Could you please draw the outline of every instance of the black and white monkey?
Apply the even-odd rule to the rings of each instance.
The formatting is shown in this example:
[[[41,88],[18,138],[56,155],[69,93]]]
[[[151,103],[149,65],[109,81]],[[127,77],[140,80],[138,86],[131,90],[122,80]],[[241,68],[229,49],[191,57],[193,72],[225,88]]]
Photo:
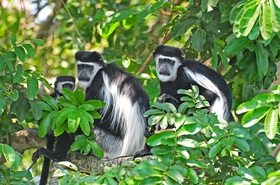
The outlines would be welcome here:
[[[33,155],[32,158],[33,162],[35,163],[40,156],[44,156],[44,161],[41,174],[40,185],[44,185],[47,184],[48,177],[50,164],[50,160],[59,161],[65,160],[68,151],[71,145],[74,141],[74,139],[75,135],[64,132],[64,133],[57,137],[54,137],[53,133],[51,133],[47,134],[47,147],[38,149]],[[67,88],[72,91],[75,89],[75,77],[71,76],[58,76],[56,79],[54,87],[54,91],[50,96],[54,98],[56,101],[60,96],[64,96],[62,94],[62,90],[63,88]]]
[[[96,141],[102,148],[104,152],[104,157],[109,158],[114,158],[122,156],[133,155],[144,148],[145,142],[145,138],[144,136],[146,132],[147,122],[143,115],[145,111],[149,109],[149,100],[148,96],[136,78],[112,64],[108,64],[104,62],[102,57],[98,52],[78,51],[75,55],[77,70],[78,85],[86,90],[86,100],[95,99],[100,100],[106,103],[105,107],[100,110],[100,113],[102,117],[100,120],[95,120],[94,127],[94,132]]]
[[[228,86],[224,79],[217,72],[210,68],[196,61],[192,60],[187,60],[184,56],[182,50],[178,48],[169,46],[160,45],[156,47],[153,55],[156,62],[156,70],[157,76],[160,82],[160,93],[159,100],[163,102],[168,102],[172,103],[177,107],[182,103],[180,99],[182,95],[178,95],[177,92],[178,89],[190,89],[192,85],[197,85],[199,89],[200,94],[204,96],[209,103],[210,104],[209,111],[216,114],[220,120],[224,120],[228,121],[230,117],[231,113],[230,112],[232,104],[232,99],[230,91]]]

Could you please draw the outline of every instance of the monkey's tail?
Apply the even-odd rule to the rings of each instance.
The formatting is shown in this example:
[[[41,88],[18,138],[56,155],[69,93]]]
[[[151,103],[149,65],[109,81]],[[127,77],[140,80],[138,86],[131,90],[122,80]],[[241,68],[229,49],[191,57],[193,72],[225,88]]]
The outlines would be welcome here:
[[[46,185],[48,180],[49,171],[50,165],[50,159],[46,157],[44,157],[44,161],[43,163],[42,170],[41,174],[40,183],[39,185]],[[47,137],[47,149],[52,150],[53,150],[54,143],[55,139],[53,135],[54,134],[48,134]]]

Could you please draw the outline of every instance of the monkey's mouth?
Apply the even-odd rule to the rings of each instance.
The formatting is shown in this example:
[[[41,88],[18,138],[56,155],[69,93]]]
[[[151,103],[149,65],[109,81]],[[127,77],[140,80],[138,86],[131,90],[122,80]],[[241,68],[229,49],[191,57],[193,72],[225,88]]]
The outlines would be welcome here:
[[[166,76],[170,76],[170,73],[166,71],[159,72],[160,75]]]
[[[90,81],[90,78],[84,77],[79,77],[78,80],[81,81],[86,81],[86,82]]]

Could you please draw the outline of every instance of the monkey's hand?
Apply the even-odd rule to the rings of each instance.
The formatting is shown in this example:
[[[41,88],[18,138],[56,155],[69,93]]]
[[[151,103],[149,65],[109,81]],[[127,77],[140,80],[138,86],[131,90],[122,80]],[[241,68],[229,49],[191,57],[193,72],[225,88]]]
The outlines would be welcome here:
[[[34,162],[36,162],[40,156],[43,156],[48,158],[52,160],[56,160],[57,159],[53,156],[55,156],[53,151],[43,148],[38,149],[36,152],[33,153],[32,160]]]
[[[170,102],[172,103],[173,101],[178,104],[180,103],[179,100],[178,100],[173,96],[172,95],[167,93],[163,93],[160,97],[159,95],[158,101],[161,103]]]

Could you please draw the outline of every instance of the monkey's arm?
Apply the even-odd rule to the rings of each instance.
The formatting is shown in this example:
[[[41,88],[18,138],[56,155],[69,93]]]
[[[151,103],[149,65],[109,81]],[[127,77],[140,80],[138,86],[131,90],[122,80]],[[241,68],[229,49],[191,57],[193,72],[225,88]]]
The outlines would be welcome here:
[[[173,101],[178,104],[180,101],[175,98],[175,97],[170,94],[166,93],[163,93],[163,94],[159,96],[158,101],[161,103],[170,102],[168,103],[173,103]]]

